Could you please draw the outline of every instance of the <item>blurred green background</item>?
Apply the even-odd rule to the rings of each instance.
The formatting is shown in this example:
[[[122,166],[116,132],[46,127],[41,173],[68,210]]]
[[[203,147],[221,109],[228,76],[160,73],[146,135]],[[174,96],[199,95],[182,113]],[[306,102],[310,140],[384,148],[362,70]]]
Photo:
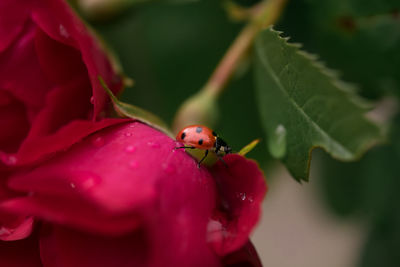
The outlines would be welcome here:
[[[171,123],[179,105],[203,86],[217,64],[244,24],[232,21],[223,7],[223,1],[211,0],[185,1],[148,1],[131,6],[112,18],[101,21],[88,20],[90,24],[100,33],[118,55],[126,75],[134,79],[135,87],[126,89],[121,99],[149,110]],[[284,32],[284,36],[290,36],[292,42],[302,43],[304,50],[317,54],[329,67],[339,71],[344,80],[356,84],[361,95],[376,103],[384,98],[398,99],[400,95],[400,0],[289,0],[285,10],[275,28]],[[323,153],[314,153],[318,160],[312,162],[319,165],[321,179],[318,184],[320,198],[332,212],[345,220],[357,218],[369,224],[369,233],[359,260],[358,266],[366,267],[381,266],[389,267],[400,266],[400,116],[395,117],[387,124],[389,136],[386,144],[372,149],[357,163],[343,163],[335,161]],[[243,72],[236,75],[219,101],[221,114],[216,131],[237,151],[254,139],[265,136],[261,126],[254,90],[251,64],[243,66]],[[248,156],[256,159],[264,166],[273,166],[264,141]],[[236,2],[249,7],[259,1],[242,0]]]

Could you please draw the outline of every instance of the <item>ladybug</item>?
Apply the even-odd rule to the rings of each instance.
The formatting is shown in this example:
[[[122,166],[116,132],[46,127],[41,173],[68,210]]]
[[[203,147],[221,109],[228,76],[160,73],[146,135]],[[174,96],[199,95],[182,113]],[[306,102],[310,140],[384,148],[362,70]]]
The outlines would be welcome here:
[[[202,159],[198,163],[198,168],[207,156],[210,150],[215,152],[219,159],[222,161],[222,156],[226,154],[232,153],[232,150],[223,139],[222,139],[212,130],[205,126],[201,125],[191,125],[182,129],[176,136],[176,140],[184,144],[185,145],[181,147],[177,147],[174,149],[182,149],[180,148],[189,149],[200,149],[205,150],[205,154]]]

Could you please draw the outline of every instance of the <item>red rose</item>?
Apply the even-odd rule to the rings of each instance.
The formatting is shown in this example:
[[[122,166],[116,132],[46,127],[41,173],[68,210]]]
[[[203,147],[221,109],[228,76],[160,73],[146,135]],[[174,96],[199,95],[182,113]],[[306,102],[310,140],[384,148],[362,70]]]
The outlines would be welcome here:
[[[26,160],[40,149],[32,144],[39,144],[38,139],[55,135],[58,129],[77,120],[91,120],[97,117],[104,108],[106,96],[97,79],[98,74],[102,76],[115,92],[121,88],[121,79],[114,71],[111,64],[104,51],[100,48],[99,43],[76,16],[66,3],[60,0],[26,0],[22,1],[2,0],[0,4],[0,153],[0,171],[5,169],[5,165],[15,165],[20,158]]]
[[[94,38],[66,4],[60,0],[28,0],[20,1],[2,0],[0,4],[0,132],[0,266],[66,266],[144,266],[148,267],[191,266],[262,266],[248,238],[259,218],[261,201],[266,193],[266,184],[256,163],[237,155],[229,155],[224,158],[228,168],[219,162],[213,168],[197,167],[197,162],[182,150],[175,150],[176,142],[164,134],[144,124],[123,119],[95,119],[103,117],[101,113],[105,109],[106,97],[97,79],[100,74],[116,93],[121,87],[121,78],[112,70],[112,65]]]
[[[0,204],[1,211],[26,216],[34,216],[44,222],[37,225],[37,232],[27,240],[23,240],[8,254],[15,255],[29,243],[32,247],[26,261],[18,259],[20,266],[34,266],[41,263],[45,266],[180,266],[233,266],[237,263],[245,263],[249,266],[261,266],[254,250],[248,243],[248,236],[259,218],[261,202],[266,192],[266,185],[262,173],[255,162],[234,154],[223,157],[228,167],[219,162],[209,170],[203,166],[198,169],[197,162],[184,151],[173,149],[179,144],[164,134],[140,122],[121,122],[115,125],[104,128],[89,136],[66,151],[58,154],[39,166],[25,168],[11,176],[7,186],[20,195]],[[0,257],[0,266],[10,266],[3,263],[10,261],[10,256]]]
[[[2,0],[0,4],[0,169],[0,201],[16,195],[5,186],[6,179],[17,165],[30,164],[53,152],[66,148],[91,132],[115,122],[111,121],[93,122],[105,107],[106,95],[97,80],[98,74],[102,76],[115,92],[121,89],[121,79],[114,71],[110,62],[96,40],[65,2],[56,0],[26,0],[22,1]],[[23,238],[30,234],[33,218],[16,217],[9,214],[0,213],[0,240],[13,240]]]

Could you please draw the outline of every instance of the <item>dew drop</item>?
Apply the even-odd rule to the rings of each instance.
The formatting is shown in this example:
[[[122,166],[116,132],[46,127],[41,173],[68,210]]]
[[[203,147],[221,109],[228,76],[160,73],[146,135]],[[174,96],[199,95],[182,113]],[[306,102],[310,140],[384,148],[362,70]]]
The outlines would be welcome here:
[[[87,190],[92,188],[98,184],[99,183],[99,179],[97,177],[91,176],[89,176],[87,177],[81,181],[81,183],[82,189],[83,189]]]
[[[170,164],[164,163],[162,166],[163,171],[168,174],[174,174],[176,172],[176,168],[172,165]]]
[[[236,195],[236,197],[242,200],[242,201],[246,200],[246,193],[241,192],[237,192]]]
[[[76,188],[76,184],[72,182],[70,184],[71,188],[75,189]]]
[[[136,147],[132,145],[130,145],[126,147],[125,150],[126,152],[131,153],[135,152],[136,151]]]
[[[156,142],[149,142],[147,143],[148,145],[149,146],[153,148],[160,148],[160,144]]]
[[[65,38],[69,38],[69,36],[70,36],[68,32],[62,24],[60,24],[59,27],[59,31],[60,35],[64,37]]]
[[[17,161],[17,158],[15,156],[11,155],[10,154],[7,158],[6,164],[10,166],[12,166],[16,165]]]
[[[3,152],[1,152],[0,157],[0,161],[2,161],[5,165],[12,166],[16,165],[17,163],[17,159],[15,155],[10,155]]]
[[[103,138],[99,136],[97,137],[92,140],[92,144],[96,147],[100,147],[104,145],[105,143],[104,138]]]
[[[129,162],[129,164],[130,168],[135,169],[137,169],[139,166],[138,162],[135,160],[133,160]]]
[[[275,158],[280,159],[284,157],[286,153],[286,145],[287,147],[286,140],[287,129],[281,124],[279,124],[276,128],[268,142],[269,144],[269,148],[270,152]]]
[[[91,96],[90,101],[91,104],[94,104],[95,103],[95,99],[94,96]]]
[[[100,184],[101,180],[101,178],[95,174],[91,173],[84,173],[77,181],[73,182],[75,185],[75,187],[80,189],[81,190],[89,190]]]
[[[126,134],[125,132],[125,136],[129,137],[133,135],[132,134],[131,132],[127,132]]]

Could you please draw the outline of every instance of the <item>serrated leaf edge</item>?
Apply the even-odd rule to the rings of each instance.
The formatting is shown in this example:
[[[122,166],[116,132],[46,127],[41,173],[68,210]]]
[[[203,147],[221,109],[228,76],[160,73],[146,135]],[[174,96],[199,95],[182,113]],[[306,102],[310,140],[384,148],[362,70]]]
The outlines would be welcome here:
[[[297,54],[309,60],[314,67],[323,74],[327,76],[335,87],[345,93],[348,98],[358,107],[362,109],[367,110],[370,104],[356,94],[357,91],[355,86],[353,86],[349,83],[340,80],[339,72],[326,67],[325,63],[318,61],[318,55],[299,50],[303,45],[296,43],[287,43],[290,38],[280,36],[284,32],[275,30],[270,26],[265,30],[269,30],[277,35],[279,39],[283,40],[286,45],[295,48]],[[305,117],[314,126],[326,135],[329,139],[334,141],[338,146],[343,148],[349,154],[348,157],[341,158],[332,153],[328,152],[326,148],[320,145],[312,145],[308,151],[306,177],[298,177],[292,173],[293,177],[300,183],[302,179],[307,182],[309,179],[310,166],[312,158],[312,151],[317,148],[319,148],[323,150],[335,159],[343,161],[353,161],[357,160],[369,149],[375,145],[384,142],[382,135],[381,141],[376,140],[366,143],[359,149],[358,153],[353,153],[339,143],[315,123],[294,101],[290,101]],[[268,62],[265,62],[265,55],[263,54],[258,56],[264,66],[268,67],[273,75],[273,78],[277,84],[283,91],[285,95],[287,95],[286,91],[282,89],[282,86],[274,71],[273,72]],[[364,119],[374,124],[374,123],[364,115]],[[265,53],[259,51],[262,49],[256,49],[256,53]],[[255,42],[259,42],[259,38],[257,38]]]

